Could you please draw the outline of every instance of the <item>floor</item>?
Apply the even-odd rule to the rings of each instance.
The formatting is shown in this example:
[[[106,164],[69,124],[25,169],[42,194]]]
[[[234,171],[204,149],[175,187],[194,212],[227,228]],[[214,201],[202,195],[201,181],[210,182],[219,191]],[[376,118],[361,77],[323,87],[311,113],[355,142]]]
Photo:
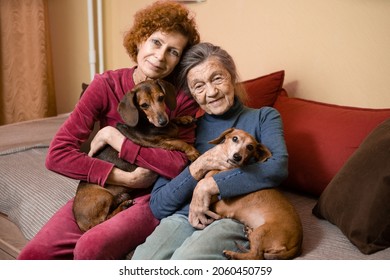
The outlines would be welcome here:
[[[0,213],[0,260],[11,260],[16,258],[20,251],[25,245],[27,241],[21,232],[15,224],[8,220],[6,216]]]

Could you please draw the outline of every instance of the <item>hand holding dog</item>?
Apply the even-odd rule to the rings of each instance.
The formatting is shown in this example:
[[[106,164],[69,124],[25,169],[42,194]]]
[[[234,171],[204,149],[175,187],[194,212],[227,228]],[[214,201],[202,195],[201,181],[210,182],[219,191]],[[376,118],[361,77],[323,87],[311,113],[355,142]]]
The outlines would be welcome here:
[[[133,172],[127,172],[115,167],[114,167],[110,173],[107,179],[106,183],[109,184],[122,186],[133,189],[147,188],[151,186],[157,180],[158,174],[150,170],[141,167],[137,167]]]
[[[194,190],[192,199],[189,208],[189,221],[192,226],[198,229],[204,229],[207,225],[211,224],[214,220],[222,218],[219,215],[213,212],[209,209],[210,207],[212,196],[219,194],[219,190],[217,185],[215,181],[212,177],[208,177],[201,180],[197,185]]]
[[[110,184],[119,185],[131,188],[145,188],[150,186],[154,183],[158,176],[158,174],[150,170],[144,168],[138,167],[132,172],[127,172],[114,167],[110,173],[107,179],[107,183]],[[91,142],[91,146],[88,155],[92,157],[94,155],[106,145],[109,145],[117,151],[120,152],[122,144],[125,138],[121,132],[117,129],[111,126],[107,126],[101,129],[100,129]]]
[[[106,145],[109,145],[117,151],[120,152],[121,148],[122,145],[125,138],[122,133],[120,133],[118,129],[115,128],[110,126],[106,126],[99,130],[98,132],[93,139],[90,146],[90,150],[88,154],[91,158],[94,155],[101,149]]]
[[[189,166],[189,170],[192,176],[198,181],[205,177],[205,176],[209,171],[216,170],[221,171],[231,169],[235,167],[229,159],[229,156],[222,150],[217,146],[209,150],[204,153],[198,158]]]

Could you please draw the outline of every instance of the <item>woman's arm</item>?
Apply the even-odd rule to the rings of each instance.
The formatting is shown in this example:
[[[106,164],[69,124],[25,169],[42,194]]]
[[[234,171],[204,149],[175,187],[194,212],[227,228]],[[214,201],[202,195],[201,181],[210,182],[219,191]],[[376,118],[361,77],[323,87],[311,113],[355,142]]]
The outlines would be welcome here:
[[[219,154],[217,150],[209,150],[204,153],[188,167],[183,170],[178,176],[171,180],[160,177],[155,184],[153,188],[150,204],[153,214],[159,219],[169,216],[188,204],[193,195],[194,188],[198,185],[198,181],[209,182],[205,179],[201,180],[208,171],[231,168],[230,162],[228,164],[227,158],[221,157],[226,154]],[[211,176],[208,180],[214,180]],[[218,190],[213,189],[214,192]]]
[[[147,148],[134,144],[131,140],[125,139],[121,147],[119,157],[127,161],[151,170],[159,174],[164,177],[173,178],[179,174],[188,164],[188,160],[184,152],[178,151],[170,151],[159,148]],[[186,95],[182,90],[177,93],[177,105],[175,110],[170,115],[170,119],[183,116],[192,116],[194,117],[198,109],[198,106],[191,96]],[[179,133],[178,138],[190,144],[194,144],[195,140],[195,128],[194,124],[189,126],[179,127]]]
[[[88,155],[80,151],[81,144],[87,140],[101,112],[105,110],[104,104],[108,102],[103,81],[97,77],[89,86],[77,104],[75,108],[68,118],[58,131],[51,142],[46,160],[46,166],[48,169],[74,179],[86,181],[103,185],[107,179],[108,175],[113,168],[113,164],[89,157]]]
[[[193,190],[198,182],[191,176],[187,166],[178,176],[171,180],[163,177],[159,177],[153,187],[150,202],[150,206],[153,213],[156,218],[161,219],[171,215],[187,205],[190,200],[192,196]]]

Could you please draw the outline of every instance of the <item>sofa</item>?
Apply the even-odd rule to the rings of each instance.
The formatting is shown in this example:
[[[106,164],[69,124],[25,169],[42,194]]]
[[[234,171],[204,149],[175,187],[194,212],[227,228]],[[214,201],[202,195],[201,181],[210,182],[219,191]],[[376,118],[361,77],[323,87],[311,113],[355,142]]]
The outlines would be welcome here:
[[[304,236],[302,254],[296,259],[325,260],[349,260],[390,259],[390,145],[390,109],[370,109],[339,106],[290,97],[283,86],[285,71],[277,71],[242,83],[248,94],[247,105],[254,108],[265,106],[274,106],[280,113],[283,121],[286,143],[289,154],[289,177],[279,188],[296,208],[302,222]],[[78,182],[47,170],[44,163],[49,144],[56,131],[70,114],[65,114],[54,117],[0,126],[0,253],[0,258],[15,258],[28,240],[32,238],[54,213],[58,209],[75,194]]]

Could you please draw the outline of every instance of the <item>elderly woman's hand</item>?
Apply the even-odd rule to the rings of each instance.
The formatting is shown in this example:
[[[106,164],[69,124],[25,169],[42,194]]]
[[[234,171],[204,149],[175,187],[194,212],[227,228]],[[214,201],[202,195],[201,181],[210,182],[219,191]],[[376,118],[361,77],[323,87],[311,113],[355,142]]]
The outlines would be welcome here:
[[[120,131],[115,128],[110,126],[106,126],[99,130],[98,132],[93,139],[91,143],[90,151],[89,151],[88,155],[92,157],[95,154],[107,144],[119,152],[120,152],[121,147],[125,138],[125,136],[119,132]]]
[[[225,151],[219,149],[219,145],[214,148],[209,150],[204,153],[198,158],[189,166],[189,170],[192,176],[198,181],[202,179],[209,171],[216,170],[221,171],[231,169],[235,167],[229,160],[228,156]]]
[[[213,212],[209,209],[211,202],[212,196],[218,194],[219,190],[217,185],[215,181],[212,177],[208,177],[201,180],[197,185],[194,190],[192,199],[189,210],[189,221],[192,226],[198,229],[204,229],[207,225],[211,224],[214,220],[222,218],[219,215]]]

